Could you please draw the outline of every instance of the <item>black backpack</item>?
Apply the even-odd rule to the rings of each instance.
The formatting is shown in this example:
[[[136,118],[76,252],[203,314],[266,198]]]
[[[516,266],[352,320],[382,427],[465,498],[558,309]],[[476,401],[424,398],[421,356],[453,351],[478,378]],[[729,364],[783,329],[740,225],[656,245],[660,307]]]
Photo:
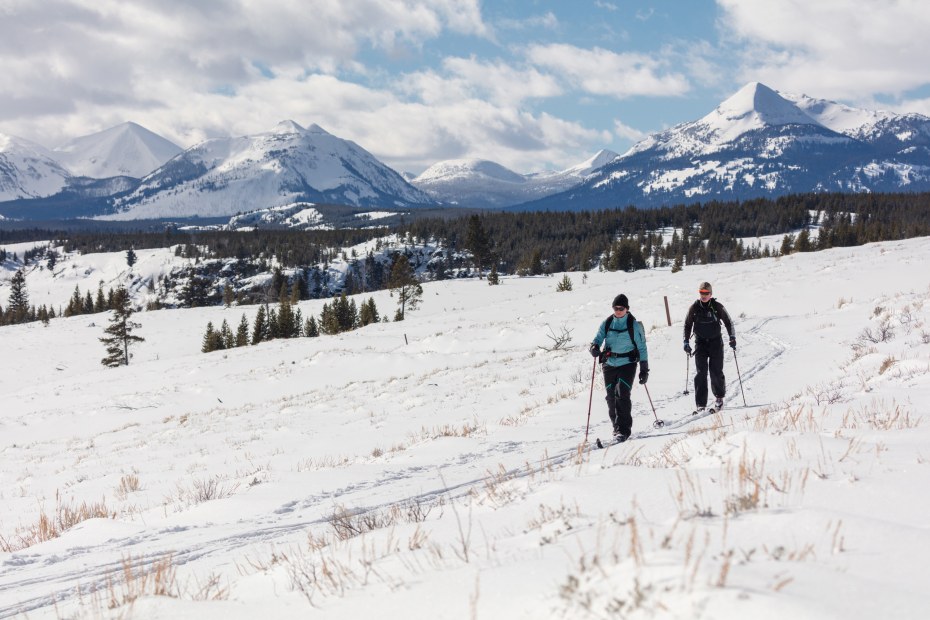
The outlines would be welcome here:
[[[622,354],[610,352],[609,349],[604,351],[601,363],[606,362],[606,357],[627,357],[634,363],[639,361],[639,354],[638,347],[635,340],[634,333],[634,328],[636,320],[632,314],[628,312],[627,330],[629,335],[630,340],[634,349],[630,352]],[[611,324],[615,317],[611,315],[604,321],[605,339],[608,332],[613,331],[621,332],[621,330],[611,328]]]

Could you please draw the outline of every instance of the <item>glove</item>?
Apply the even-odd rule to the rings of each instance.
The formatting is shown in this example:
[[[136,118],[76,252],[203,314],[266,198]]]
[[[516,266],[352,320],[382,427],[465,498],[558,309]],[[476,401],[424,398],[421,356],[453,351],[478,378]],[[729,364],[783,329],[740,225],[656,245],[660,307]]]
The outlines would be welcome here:
[[[729,339],[729,345],[734,351],[736,348],[736,337],[734,336],[730,336]]]
[[[589,351],[593,358],[594,357],[599,357],[601,353],[600,350],[599,346],[593,343],[590,346]]]
[[[648,380],[649,372],[649,367],[647,361],[640,361],[639,378],[639,384],[646,384]]]
[[[683,351],[689,356],[693,355],[692,354],[692,348],[691,348],[689,340],[685,339],[684,342]]]

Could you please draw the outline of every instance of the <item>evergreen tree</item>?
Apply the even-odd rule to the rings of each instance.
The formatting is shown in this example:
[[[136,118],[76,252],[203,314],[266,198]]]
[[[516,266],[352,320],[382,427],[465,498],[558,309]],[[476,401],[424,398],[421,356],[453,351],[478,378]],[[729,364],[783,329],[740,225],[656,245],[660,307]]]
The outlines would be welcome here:
[[[131,270],[133,266],[137,261],[137,256],[132,247],[130,247],[126,253],[126,263]]]
[[[235,294],[233,289],[231,285],[226,283],[223,288],[223,302],[226,307],[230,307],[235,299]]]
[[[304,335],[307,337],[318,337],[320,332],[315,319],[312,315],[311,317],[307,318],[304,328]]]
[[[26,288],[26,281],[25,274],[23,269],[18,269],[11,279],[7,310],[7,322],[11,324],[25,322],[29,311],[28,294]]]
[[[489,263],[491,254],[490,245],[490,241],[487,234],[484,229],[480,218],[476,213],[469,217],[465,239],[465,248],[471,252],[474,265],[479,274],[482,278],[482,268]]]
[[[114,295],[115,304],[109,326],[104,330],[107,336],[99,339],[106,345],[107,356],[101,360],[102,364],[111,367],[122,365],[128,365],[131,357],[129,351],[129,343],[141,342],[145,339],[132,333],[134,329],[141,327],[141,325],[130,320],[133,310],[128,292],[123,286],[119,286]]]
[[[395,259],[391,272],[389,284],[392,294],[396,294],[398,298],[398,307],[395,317],[395,321],[404,319],[407,310],[414,311],[422,299],[423,291],[422,287],[415,277],[413,270],[406,256],[399,254]]]
[[[49,249],[48,252],[47,264],[47,268],[52,272],[57,264],[58,259],[58,255],[56,251],[52,249]]]
[[[202,344],[201,351],[204,353],[208,353],[216,350],[217,337],[217,333],[214,328],[212,321],[209,321],[207,325],[205,333],[202,339]]]
[[[245,313],[243,314],[236,333],[235,346],[240,347],[245,346],[249,344],[249,325]]]
[[[279,306],[276,321],[276,331],[279,338],[288,338],[292,337],[294,330],[294,317],[290,300],[287,283],[283,282],[281,285],[279,295]]]
[[[263,341],[267,332],[266,315],[265,306],[260,306],[257,312],[253,328],[252,335],[251,344],[255,345]]]
[[[92,314],[94,311],[94,304],[93,297],[90,291],[88,290],[83,301],[82,308],[82,314]]]
[[[361,326],[369,325],[370,324],[380,322],[380,317],[373,297],[371,296],[367,302],[363,302],[359,312],[359,322]]]
[[[573,289],[573,285],[572,281],[569,276],[565,274],[562,279],[557,285],[557,292],[561,292],[570,291]]]
[[[491,271],[488,276],[488,285],[500,285],[499,275],[496,265],[492,265]]]
[[[235,347],[235,337],[228,324],[227,320],[224,319],[219,332],[224,349],[230,349]]]
[[[102,287],[98,287],[96,298],[94,303],[94,307],[93,311],[96,313],[107,311],[108,307],[107,302],[102,291]]]

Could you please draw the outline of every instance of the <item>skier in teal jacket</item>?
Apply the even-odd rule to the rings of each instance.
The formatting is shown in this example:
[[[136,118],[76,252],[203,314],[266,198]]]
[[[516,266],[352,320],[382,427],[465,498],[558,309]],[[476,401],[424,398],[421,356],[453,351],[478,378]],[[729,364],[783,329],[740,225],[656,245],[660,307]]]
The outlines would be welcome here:
[[[638,361],[639,365],[639,384],[646,384],[649,375],[648,354],[643,328],[629,312],[629,303],[626,295],[620,293],[613,301],[613,314],[602,322],[589,350],[592,356],[600,358],[604,378],[609,416],[612,423],[615,439],[620,442],[627,440],[632,432],[632,406],[630,397]],[[600,348],[604,344],[603,352]]]

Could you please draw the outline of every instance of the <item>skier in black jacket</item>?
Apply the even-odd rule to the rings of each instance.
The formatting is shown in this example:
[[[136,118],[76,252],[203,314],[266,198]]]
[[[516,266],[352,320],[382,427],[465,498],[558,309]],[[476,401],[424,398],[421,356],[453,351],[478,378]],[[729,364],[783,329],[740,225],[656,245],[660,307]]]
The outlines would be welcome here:
[[[690,307],[684,323],[684,350],[687,355],[692,355],[690,339],[693,330],[696,342],[694,353],[696,374],[694,379],[696,414],[702,413],[707,404],[708,394],[707,375],[709,370],[711,382],[711,389],[716,399],[714,409],[719,410],[723,405],[723,398],[726,392],[726,384],[723,369],[724,350],[720,325],[722,321],[728,332],[730,348],[736,349],[735,331],[730,317],[723,305],[712,296],[712,285],[708,282],[703,282],[699,288],[699,298]]]

